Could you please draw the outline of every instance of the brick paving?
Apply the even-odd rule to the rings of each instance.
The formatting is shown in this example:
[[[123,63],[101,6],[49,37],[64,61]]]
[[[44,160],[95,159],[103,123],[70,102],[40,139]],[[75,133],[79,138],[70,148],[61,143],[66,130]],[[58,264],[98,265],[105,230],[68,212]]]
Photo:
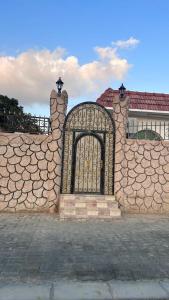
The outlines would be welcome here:
[[[116,219],[109,221],[99,221],[95,220],[82,222],[76,221],[59,221],[55,215],[33,214],[0,214],[0,278],[1,282],[33,282],[65,279],[66,280],[101,280],[105,281],[113,279],[123,280],[152,279],[169,278],[169,217],[161,216],[125,215],[120,219]]]

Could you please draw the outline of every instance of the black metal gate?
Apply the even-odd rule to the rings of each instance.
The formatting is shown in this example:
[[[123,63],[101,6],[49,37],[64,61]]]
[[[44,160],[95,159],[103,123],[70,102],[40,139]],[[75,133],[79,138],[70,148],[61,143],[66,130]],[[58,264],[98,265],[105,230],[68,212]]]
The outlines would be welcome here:
[[[104,190],[104,174],[103,170],[104,154],[104,146],[99,136],[95,134],[90,134],[86,133],[80,135],[77,139],[75,143],[73,157],[72,185],[74,193],[97,193],[102,194]]]
[[[70,111],[66,118],[64,126],[64,143],[62,167],[62,176],[61,193],[81,193],[108,194],[112,195],[114,191],[114,148],[115,136],[114,123],[108,111],[99,104],[91,102],[86,102],[78,105]]]

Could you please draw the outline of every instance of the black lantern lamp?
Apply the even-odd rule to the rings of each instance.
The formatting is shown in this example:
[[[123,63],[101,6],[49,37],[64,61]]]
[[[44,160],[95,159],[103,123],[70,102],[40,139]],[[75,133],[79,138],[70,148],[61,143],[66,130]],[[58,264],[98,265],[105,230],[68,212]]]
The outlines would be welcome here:
[[[61,91],[64,83],[61,79],[61,77],[59,77],[58,81],[56,83],[58,91],[58,95],[61,95]]]
[[[123,84],[123,82],[119,89],[119,94],[120,98],[124,98],[126,89]]]

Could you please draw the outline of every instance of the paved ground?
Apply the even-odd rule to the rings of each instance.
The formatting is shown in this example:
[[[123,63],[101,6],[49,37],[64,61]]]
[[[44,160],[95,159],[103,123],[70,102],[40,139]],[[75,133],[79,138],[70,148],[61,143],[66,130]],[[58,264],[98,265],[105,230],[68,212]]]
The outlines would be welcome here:
[[[120,280],[160,279],[169,278],[169,217],[151,216],[125,216],[120,219],[115,219],[111,221],[89,221],[85,222],[73,221],[59,221],[55,216],[38,214],[30,215],[26,215],[0,214],[0,283],[33,282],[35,283],[62,280],[97,281],[108,281],[113,279]]]

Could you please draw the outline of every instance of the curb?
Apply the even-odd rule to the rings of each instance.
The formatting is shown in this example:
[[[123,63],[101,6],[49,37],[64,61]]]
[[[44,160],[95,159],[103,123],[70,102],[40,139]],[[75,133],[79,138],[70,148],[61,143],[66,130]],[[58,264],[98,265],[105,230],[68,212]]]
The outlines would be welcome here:
[[[36,284],[8,284],[0,285],[0,300],[114,300],[112,299],[121,300],[136,300],[165,299],[169,299],[169,280],[156,280],[126,281],[122,281],[114,280],[106,282],[90,282],[66,281],[58,281],[54,283],[49,284],[43,284],[43,283],[35,285]]]

